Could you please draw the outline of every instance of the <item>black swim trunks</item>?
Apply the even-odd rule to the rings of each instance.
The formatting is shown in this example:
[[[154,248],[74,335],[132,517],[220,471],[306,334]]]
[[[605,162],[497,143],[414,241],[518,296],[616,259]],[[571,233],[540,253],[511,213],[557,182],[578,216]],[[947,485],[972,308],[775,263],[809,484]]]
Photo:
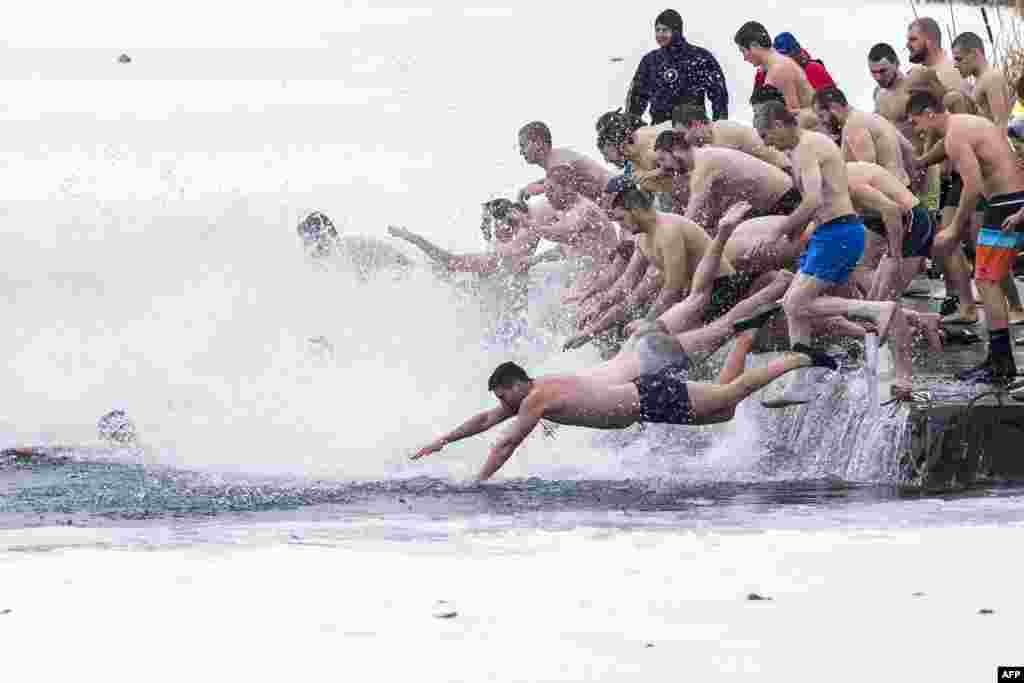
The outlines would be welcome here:
[[[903,258],[920,257],[929,257],[934,239],[934,233],[932,221],[926,209],[920,205],[916,205],[912,211],[904,214],[903,223],[905,230],[901,253]],[[887,234],[884,222],[880,215],[873,212],[867,212],[861,216],[866,230],[876,234],[881,238],[887,240]]]
[[[749,272],[737,272],[732,274],[718,277],[713,283],[709,301],[702,314],[702,321],[704,325],[709,324],[729,312],[734,306],[747,297],[752,285],[758,274]]]
[[[962,178],[959,173],[953,171],[949,179],[943,178],[940,185],[940,209],[949,208],[957,208],[960,202],[963,187]]]
[[[657,372],[639,376],[634,382],[638,390],[640,407],[640,421],[646,423],[661,423],[683,425],[693,423],[696,419],[691,406],[687,386],[689,362],[685,361],[669,365]]]
[[[764,212],[754,211],[750,212],[749,217],[772,216],[787,216],[793,213],[799,206],[802,201],[802,194],[794,187],[789,190],[781,196],[771,208]]]

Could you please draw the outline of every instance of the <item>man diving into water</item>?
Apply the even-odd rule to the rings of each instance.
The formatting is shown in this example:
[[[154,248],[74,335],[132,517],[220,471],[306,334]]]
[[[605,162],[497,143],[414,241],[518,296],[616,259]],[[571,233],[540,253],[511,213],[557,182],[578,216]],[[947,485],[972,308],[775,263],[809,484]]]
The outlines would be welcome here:
[[[493,446],[477,480],[487,480],[498,471],[543,418],[566,425],[605,429],[624,429],[638,422],[689,425],[713,424],[730,420],[738,403],[790,370],[807,367],[836,368],[835,362],[825,354],[812,351],[787,353],[765,366],[743,371],[743,356],[750,347],[755,330],[779,310],[759,294],[739,304],[728,316],[700,329],[673,337],[660,332],[653,325],[633,336],[631,346],[610,361],[576,373],[531,378],[524,369],[513,363],[502,363],[489,378],[488,387],[498,398],[499,406],[477,414],[453,430],[428,443],[410,457],[415,460],[443,449],[447,444],[479,434],[513,418],[513,425]],[[688,382],[692,353],[717,349],[733,331],[741,333],[741,338],[722,371],[718,383]],[[718,257],[699,268],[695,287],[705,288],[717,269]],[[750,205],[738,204],[723,220],[738,224]]]

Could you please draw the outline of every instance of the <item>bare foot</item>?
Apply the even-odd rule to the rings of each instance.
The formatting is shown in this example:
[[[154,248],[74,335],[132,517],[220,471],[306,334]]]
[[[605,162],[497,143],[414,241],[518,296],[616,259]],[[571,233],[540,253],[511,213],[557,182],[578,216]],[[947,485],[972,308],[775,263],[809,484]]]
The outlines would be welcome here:
[[[1008,320],[1010,325],[1024,325],[1024,310],[1014,310],[1009,310]]]
[[[961,305],[958,309],[956,313],[946,316],[940,321],[944,324],[961,325],[972,325],[978,323],[978,318],[976,308],[972,306],[967,306]]]

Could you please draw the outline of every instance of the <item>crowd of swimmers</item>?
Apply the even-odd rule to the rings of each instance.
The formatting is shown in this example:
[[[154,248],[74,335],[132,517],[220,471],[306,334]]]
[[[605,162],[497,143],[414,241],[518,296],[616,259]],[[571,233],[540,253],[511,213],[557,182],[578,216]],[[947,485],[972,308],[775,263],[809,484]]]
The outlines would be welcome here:
[[[658,49],[643,57],[623,109],[603,113],[596,121],[596,149],[606,163],[554,143],[550,128],[537,120],[518,131],[521,155],[544,174],[511,199],[495,199],[484,205],[489,251],[454,255],[405,228],[390,228],[391,234],[414,245],[442,268],[517,282],[541,260],[564,259],[570,276],[561,297],[574,329],[564,344],[566,350],[595,342],[605,351],[605,362],[575,373],[534,377],[516,363],[506,362],[493,371],[488,387],[499,403],[417,450],[414,460],[511,419],[480,471],[481,480],[492,476],[541,420],[598,428],[622,428],[635,423],[705,424],[730,420],[738,403],[788,371],[809,367],[838,369],[838,359],[826,352],[827,339],[874,336],[890,346],[895,374],[893,399],[913,400],[911,346],[918,339],[937,350],[945,344],[980,342],[966,327],[978,322],[978,304],[984,309],[989,351],[983,363],[958,374],[964,382],[1007,383],[1017,374],[1008,327],[1024,320],[1012,270],[1024,236],[1024,169],[1008,137],[1013,99],[1004,75],[988,61],[984,42],[974,32],[958,35],[947,54],[938,22],[922,16],[908,26],[906,47],[912,67],[905,71],[893,46],[882,43],[870,48],[865,64],[876,84],[873,112],[854,108],[833,75],[788,32],[773,38],[761,23],[746,22],[733,38],[744,59],[756,68],[752,93],[753,125],[728,120],[728,95],[722,70],[711,52],[685,41],[681,15],[668,9],[654,21]],[[929,261],[943,273],[949,298],[940,313],[921,313],[901,306],[901,295]],[[705,357],[735,339],[716,382],[689,381],[694,359]],[[767,365],[746,369],[745,356],[760,344],[786,350]],[[556,244],[551,252],[536,252],[543,239]]]

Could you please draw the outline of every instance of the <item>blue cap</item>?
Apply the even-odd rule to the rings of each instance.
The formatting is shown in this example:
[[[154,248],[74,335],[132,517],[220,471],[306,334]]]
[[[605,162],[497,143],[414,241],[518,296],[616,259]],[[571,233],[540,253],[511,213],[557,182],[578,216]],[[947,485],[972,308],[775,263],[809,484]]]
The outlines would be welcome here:
[[[790,32],[784,32],[777,35],[774,40],[773,45],[774,49],[781,53],[787,54],[800,51],[801,47],[795,37]]]
[[[632,189],[636,188],[636,184],[633,178],[628,175],[619,175],[610,179],[605,189],[606,194],[617,195]]]

